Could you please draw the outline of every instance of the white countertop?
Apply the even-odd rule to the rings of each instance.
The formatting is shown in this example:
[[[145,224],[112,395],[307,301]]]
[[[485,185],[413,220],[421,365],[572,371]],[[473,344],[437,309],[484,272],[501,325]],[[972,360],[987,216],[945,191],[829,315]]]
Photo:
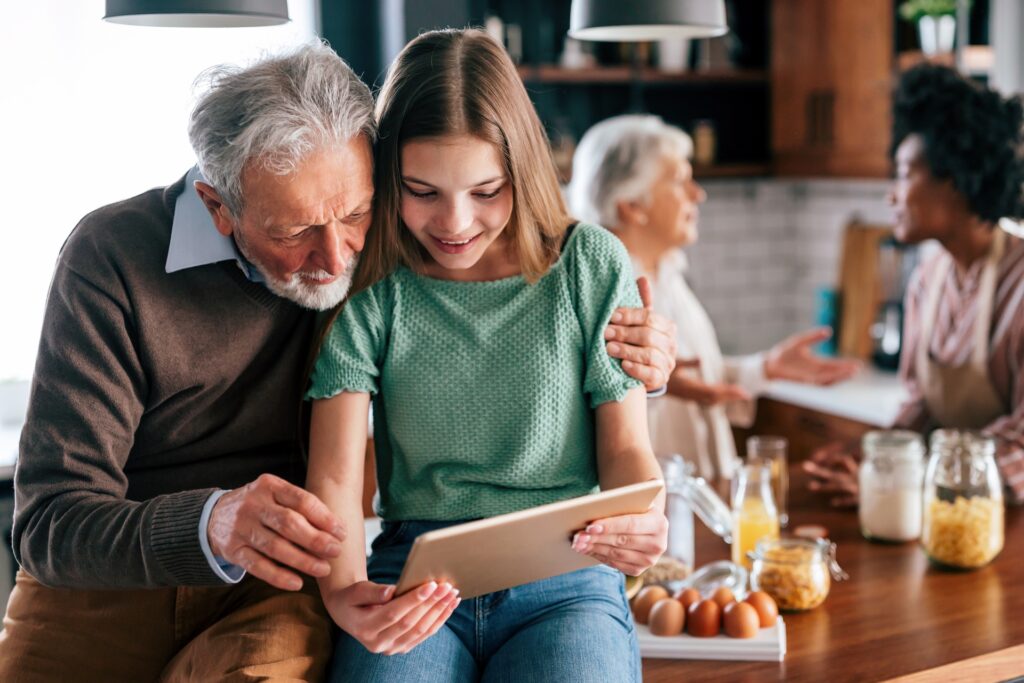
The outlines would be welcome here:
[[[883,428],[891,427],[906,396],[896,373],[867,368],[852,379],[827,387],[808,385],[785,381],[773,382],[764,397]]]

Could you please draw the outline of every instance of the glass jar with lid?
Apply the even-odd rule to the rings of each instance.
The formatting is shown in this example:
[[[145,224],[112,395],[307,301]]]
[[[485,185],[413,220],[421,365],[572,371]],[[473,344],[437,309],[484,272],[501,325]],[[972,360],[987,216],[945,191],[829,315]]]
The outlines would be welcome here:
[[[832,582],[849,578],[836,561],[836,545],[827,539],[782,538],[764,540],[758,543],[756,549],[748,554],[752,562],[750,581],[752,590],[764,591],[773,598],[781,610],[794,611],[809,610],[821,604],[829,594]]]
[[[867,539],[894,542],[912,541],[920,537],[922,522],[922,489],[925,465],[923,440],[917,433],[905,430],[879,430],[868,432],[862,439],[863,460],[859,472],[859,522],[863,534]]]
[[[922,546],[930,559],[941,566],[960,569],[971,569],[983,566],[999,555],[1004,543],[1004,506],[1002,485],[996,462],[994,441],[975,432],[952,430],[937,430],[931,435],[929,459],[925,474],[923,501]]]

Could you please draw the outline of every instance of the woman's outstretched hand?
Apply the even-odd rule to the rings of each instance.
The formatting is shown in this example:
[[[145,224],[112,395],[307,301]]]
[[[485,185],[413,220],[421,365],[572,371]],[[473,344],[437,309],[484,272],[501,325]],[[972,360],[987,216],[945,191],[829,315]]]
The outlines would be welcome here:
[[[827,327],[820,327],[793,335],[772,347],[765,355],[764,366],[765,374],[768,379],[778,379],[817,385],[828,385],[850,378],[861,369],[862,365],[859,361],[848,359],[832,359],[815,355],[812,350],[813,346],[830,338],[833,332]]]

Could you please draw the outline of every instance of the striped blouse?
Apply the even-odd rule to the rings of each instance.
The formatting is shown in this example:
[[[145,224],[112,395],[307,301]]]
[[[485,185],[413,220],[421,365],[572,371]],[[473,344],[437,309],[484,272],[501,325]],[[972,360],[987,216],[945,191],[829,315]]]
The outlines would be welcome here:
[[[999,264],[989,340],[988,371],[990,381],[1006,408],[1006,413],[984,428],[985,433],[995,438],[997,445],[996,458],[1008,492],[1015,503],[1024,503],[1024,351],[1024,240],[1008,235],[1004,252]],[[967,363],[972,353],[972,336],[979,309],[978,288],[985,259],[977,259],[964,276],[959,275],[956,268],[949,269],[943,286],[930,346],[931,357],[940,364],[957,365]],[[932,278],[941,259],[950,258],[947,252],[941,251],[922,263],[909,283],[905,304],[905,325],[900,374],[909,395],[894,423],[899,426],[921,430],[937,426],[929,416],[916,375],[915,356],[920,339],[920,319],[927,282]]]

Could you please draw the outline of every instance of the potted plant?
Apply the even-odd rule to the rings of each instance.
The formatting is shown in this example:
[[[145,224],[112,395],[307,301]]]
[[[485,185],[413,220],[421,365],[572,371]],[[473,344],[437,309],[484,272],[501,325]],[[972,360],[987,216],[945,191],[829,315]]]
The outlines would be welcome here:
[[[917,23],[921,47],[926,56],[953,51],[956,25],[957,0],[905,0],[899,7],[900,16],[907,21]]]

